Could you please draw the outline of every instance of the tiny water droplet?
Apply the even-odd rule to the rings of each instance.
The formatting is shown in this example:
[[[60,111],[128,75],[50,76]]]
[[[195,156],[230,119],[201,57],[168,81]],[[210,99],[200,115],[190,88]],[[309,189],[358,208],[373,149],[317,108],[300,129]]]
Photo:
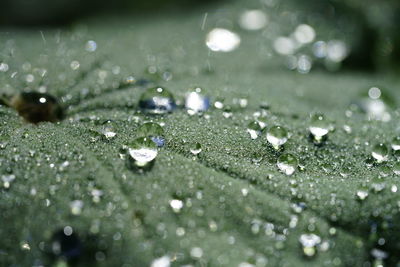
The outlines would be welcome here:
[[[33,123],[37,123],[45,121],[56,122],[62,120],[63,116],[63,109],[59,104],[56,98],[48,94],[35,92],[24,92],[13,97],[10,102],[10,106],[17,110],[20,116],[21,116],[27,121]]]
[[[149,137],[158,147],[162,147],[165,145],[164,130],[158,123],[150,122],[146,122],[139,127],[136,132],[137,137]]]
[[[394,138],[391,143],[391,146],[394,151],[396,151],[400,150],[400,136],[398,136]]]
[[[311,117],[309,129],[310,132],[314,138],[315,141],[320,142],[321,142],[324,137],[329,133],[329,129],[330,127],[329,123],[325,118],[323,114],[313,114]]]
[[[194,155],[199,155],[197,154],[201,153],[202,149],[202,147],[200,143],[197,143],[195,144],[191,147],[190,152]]]
[[[302,246],[304,255],[310,257],[312,257],[316,255],[317,251],[317,246],[321,243],[321,239],[318,235],[314,234],[310,233],[312,234],[302,234],[299,239],[299,241]]]
[[[169,91],[164,88],[160,87],[153,87],[155,88],[150,88],[145,91],[141,96],[139,100],[139,107],[145,112],[151,114],[164,114],[172,112],[176,108],[176,104],[173,95]]]
[[[112,121],[109,120],[105,122],[103,127],[101,131],[101,134],[108,140],[110,140],[116,137],[117,133],[114,126]]]
[[[265,124],[261,123],[258,121],[252,121],[248,124],[247,129],[247,131],[252,139],[254,140],[258,138],[261,134],[263,129],[265,128]]]
[[[394,163],[393,167],[393,171],[396,175],[400,175],[400,162],[395,162],[397,163]]]
[[[287,175],[292,175],[296,170],[298,166],[298,161],[296,157],[294,155],[287,153],[288,154],[284,154],[279,157],[277,162],[277,166],[281,171]]]
[[[158,154],[157,147],[155,143],[150,139],[146,137],[139,137],[127,146],[128,148],[128,154],[130,162],[131,162],[133,167],[142,168],[150,167],[151,165],[154,161]]]
[[[185,107],[187,110],[188,114],[193,115],[199,113],[204,112],[208,110],[210,106],[210,101],[209,97],[203,95],[202,92],[202,88],[198,87],[190,90],[192,91],[188,93],[185,98]]]
[[[383,162],[388,160],[389,151],[386,145],[382,143],[380,143],[375,145],[374,145],[372,150],[371,153],[372,157],[379,163]]]
[[[357,198],[360,200],[365,200],[368,196],[369,195],[367,190],[358,190],[356,193]]]
[[[267,141],[277,150],[283,145],[287,142],[288,138],[289,138],[288,133],[284,127],[278,126],[274,126],[270,128],[267,133]]]

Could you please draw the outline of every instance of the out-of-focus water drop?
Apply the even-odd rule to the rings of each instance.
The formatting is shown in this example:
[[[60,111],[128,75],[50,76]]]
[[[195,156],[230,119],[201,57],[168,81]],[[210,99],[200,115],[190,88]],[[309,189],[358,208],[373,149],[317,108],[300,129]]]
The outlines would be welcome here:
[[[249,30],[254,31],[259,30],[263,28],[267,25],[268,21],[268,18],[266,14],[261,10],[260,10],[254,9],[256,10],[250,10],[244,11],[241,15],[239,19],[239,23],[240,27],[246,30]]]
[[[298,26],[297,27],[294,33],[294,38],[295,36],[296,41],[302,44],[307,44],[313,42],[315,38],[316,34],[314,28],[313,28],[309,25],[306,24],[302,24]]]
[[[221,28],[215,28],[208,33],[206,37],[206,44],[209,49],[215,52],[230,52],[238,48],[241,42],[241,39],[239,35],[229,30]]]
[[[145,112],[151,114],[164,114],[172,112],[176,108],[176,104],[173,95],[167,89],[160,87],[153,87],[155,88],[150,88],[145,91],[141,96],[139,100],[139,107]]]
[[[299,241],[302,247],[304,255],[310,257],[312,257],[316,255],[317,251],[317,246],[321,243],[321,239],[318,235],[311,233],[309,234],[302,234],[299,239]]]
[[[210,105],[210,98],[202,94],[202,90],[199,86],[187,94],[185,98],[185,107],[190,115],[195,115],[193,114],[204,112],[209,109]]]

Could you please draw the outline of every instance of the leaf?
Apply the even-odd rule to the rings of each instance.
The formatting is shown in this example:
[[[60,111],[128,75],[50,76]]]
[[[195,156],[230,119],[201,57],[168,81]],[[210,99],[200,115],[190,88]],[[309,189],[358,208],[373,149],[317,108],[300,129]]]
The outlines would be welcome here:
[[[369,166],[370,144],[390,141],[396,134],[398,114],[391,112],[392,122],[368,121],[363,114],[352,111],[353,116],[345,116],[350,104],[362,93],[379,83],[394,95],[398,78],[381,74],[351,73],[342,72],[334,74],[317,71],[302,75],[279,68],[281,61],[275,58],[268,63],[253,46],[258,35],[248,36],[239,49],[230,54],[209,53],[204,43],[205,32],[199,27],[204,14],[196,12],[185,16],[167,15],[149,20],[144,18],[117,19],[109,21],[94,20],[67,30],[47,30],[42,35],[35,31],[18,31],[1,35],[1,56],[11,69],[0,74],[0,83],[4,93],[15,94],[26,88],[37,90],[41,88],[59,97],[67,108],[67,118],[59,123],[42,123],[35,125],[24,122],[13,109],[1,106],[1,150],[0,168],[3,185],[0,196],[1,219],[0,238],[0,263],[5,266],[50,265],[57,261],[52,257],[51,236],[69,225],[84,245],[79,261],[69,264],[81,266],[149,266],[153,260],[168,255],[174,267],[191,264],[197,266],[237,266],[242,263],[276,266],[359,266],[370,259],[371,249],[376,248],[390,253],[389,263],[397,261],[398,233],[398,193],[390,188],[399,185],[398,178],[390,170],[394,156],[389,163],[389,171],[382,165]],[[200,85],[213,100],[221,99],[232,108],[232,118],[225,118],[221,110],[212,109],[203,116],[191,116],[181,109],[163,117],[148,117],[137,112],[137,101],[149,82],[156,81],[171,90],[178,99],[182,99],[190,86]],[[167,145],[161,150],[153,168],[143,174],[128,169],[120,148],[134,139],[136,130],[142,123],[151,120],[164,123]],[[297,155],[304,169],[289,177],[279,172],[276,166],[277,153],[268,145],[264,136],[255,140],[249,138],[246,128],[254,112],[260,112],[259,104],[270,103],[270,111],[265,119],[268,127],[281,124],[290,131],[291,137],[283,150]],[[335,128],[323,146],[315,146],[308,137],[309,114],[315,111],[322,112],[333,121]],[[316,256],[310,258],[304,257],[299,237],[308,232],[316,233],[322,240]],[[112,120],[117,136],[107,141],[97,135],[103,123]],[[167,81],[143,71],[150,66],[156,66],[162,72],[171,72],[173,77]],[[172,199],[182,200],[183,207],[178,214],[169,206]],[[367,186],[370,195],[361,202],[356,196],[357,191]],[[85,43],[94,39],[99,47],[96,52],[85,51]],[[371,189],[378,176],[386,188],[378,193]],[[190,152],[190,148],[197,143],[201,144],[202,152],[195,157]],[[122,86],[122,81],[131,74],[138,82]],[[246,109],[236,106],[237,99],[249,100]],[[84,205],[74,212],[70,205],[77,200]],[[70,66],[72,61],[79,61],[79,68],[73,71]],[[15,178],[5,187],[4,178],[11,175]],[[296,205],[304,205],[306,210],[296,213]],[[351,127],[352,133],[342,130],[344,125]],[[35,79],[29,83],[26,78],[31,73]],[[208,21],[207,28],[215,26]]]

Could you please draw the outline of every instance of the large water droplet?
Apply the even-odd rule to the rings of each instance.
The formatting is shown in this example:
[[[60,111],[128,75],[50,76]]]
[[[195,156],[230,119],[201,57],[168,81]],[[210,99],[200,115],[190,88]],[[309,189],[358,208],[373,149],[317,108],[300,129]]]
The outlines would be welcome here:
[[[130,144],[126,147],[128,147],[128,151],[129,159],[132,165],[132,167],[142,168],[146,168],[151,166],[158,154],[157,147],[155,143],[150,139],[146,137],[140,137],[135,140]]]
[[[323,114],[315,114],[311,116],[309,130],[313,137],[316,142],[321,142],[323,139],[329,132],[329,127],[330,127],[329,123],[325,118]]]
[[[136,133],[137,137],[149,137],[158,147],[162,147],[165,145],[164,130],[159,124],[151,122],[147,122],[142,125],[137,129]]]
[[[371,152],[372,157],[379,163],[388,160],[389,151],[386,145],[381,143],[374,145]]]
[[[36,92],[24,92],[13,97],[10,102],[10,106],[16,109],[20,116],[21,116],[27,121],[33,123],[37,123],[45,121],[56,122],[62,120],[64,113],[62,108],[59,104],[56,98],[48,94]]]
[[[298,161],[296,157],[293,155],[288,153],[282,155],[278,158],[277,165],[280,170],[287,175],[292,175],[296,170],[298,166]]]
[[[267,141],[276,149],[278,149],[287,142],[288,138],[289,138],[288,133],[285,128],[284,128],[280,126],[274,126],[270,128],[267,133]]]
[[[176,108],[176,104],[173,95],[169,91],[164,88],[160,87],[153,87],[155,88],[150,88],[145,91],[142,95],[139,100],[139,107],[145,112],[151,114],[164,114],[172,112]]]
[[[204,112],[209,109],[210,105],[210,99],[207,97],[201,94],[202,90],[201,88],[197,87],[191,92],[186,95],[185,102],[185,107],[190,115],[196,114],[197,113]]]
[[[321,239],[318,235],[314,234],[310,233],[312,234],[302,234],[299,239],[299,241],[302,246],[304,255],[310,257],[314,256],[317,252],[317,246],[321,243]]]
[[[252,121],[248,124],[247,128],[247,132],[248,132],[250,136],[253,140],[258,138],[261,134],[263,129],[265,128],[265,124],[261,122],[257,121]]]

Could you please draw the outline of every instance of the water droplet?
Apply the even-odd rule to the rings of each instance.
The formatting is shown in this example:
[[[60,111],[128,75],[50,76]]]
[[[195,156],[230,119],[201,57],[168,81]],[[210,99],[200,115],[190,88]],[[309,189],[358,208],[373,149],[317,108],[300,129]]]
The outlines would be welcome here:
[[[15,180],[16,176],[12,174],[8,175],[2,175],[1,179],[3,182],[3,187],[7,189],[10,188],[11,182]]]
[[[198,155],[200,152],[201,154],[202,148],[200,143],[195,143],[197,144],[194,144],[192,148],[191,147],[190,152],[194,155]]]
[[[183,207],[184,205],[183,201],[178,199],[174,199],[169,202],[169,203],[171,207],[175,213],[179,213]]]
[[[298,26],[297,27],[294,33],[294,36],[297,42],[298,42],[301,44],[307,44],[313,42],[315,38],[316,34],[314,29],[310,26],[306,24],[302,24]]]
[[[153,260],[150,267],[170,267],[170,264],[171,260],[169,256],[164,256]]]
[[[230,52],[238,48],[240,44],[241,40],[239,35],[233,32],[226,29],[219,28],[215,28],[208,33],[206,39],[206,44],[209,49],[216,52]]]
[[[145,112],[151,114],[164,114],[172,112],[176,108],[176,104],[173,95],[169,91],[164,88],[160,87],[153,87],[155,88],[150,88],[145,91],[142,95],[139,100],[139,107]]]
[[[347,57],[349,52],[346,43],[340,40],[332,40],[327,43],[327,59],[333,62],[337,63],[342,61]]]
[[[209,109],[210,105],[210,99],[207,97],[201,94],[202,89],[198,87],[191,92],[186,95],[185,102],[185,107],[190,115],[193,115],[197,113],[204,112]]]
[[[299,239],[299,241],[302,246],[304,255],[310,257],[314,256],[317,252],[317,246],[321,243],[321,239],[318,235],[312,234],[302,234]]]
[[[80,215],[82,211],[83,205],[83,201],[81,200],[75,200],[70,203],[71,214],[72,213],[74,215]]]
[[[283,145],[287,142],[288,138],[289,138],[288,133],[285,128],[284,128],[280,126],[274,126],[270,128],[267,133],[267,141],[277,150]]]
[[[287,175],[292,175],[296,170],[298,166],[298,161],[296,157],[293,155],[288,153],[282,155],[278,158],[277,165],[280,170]]]
[[[158,147],[162,147],[165,145],[164,130],[159,124],[151,122],[148,122],[143,124],[137,129],[136,133],[137,137],[149,137]]]
[[[265,124],[258,121],[252,121],[248,124],[247,128],[247,132],[248,132],[250,136],[253,140],[258,138],[261,134],[263,129],[264,129],[266,125]]]
[[[108,140],[110,140],[116,137],[117,133],[114,126],[113,127],[113,122],[109,120],[107,120],[104,124],[103,129],[102,127],[101,134]]]
[[[267,25],[268,21],[268,18],[266,14],[261,10],[248,10],[244,12],[240,15],[239,22],[240,27],[246,30],[249,30],[254,31],[259,30],[263,28]]]
[[[10,106],[16,109],[20,116],[29,122],[33,123],[37,123],[45,121],[54,122],[61,120],[63,117],[63,110],[59,104],[56,98],[48,94],[35,92],[25,92],[15,96],[11,99]]]
[[[274,42],[273,46],[275,50],[278,54],[285,55],[290,55],[294,53],[296,49],[296,45],[295,41],[290,38],[280,36],[282,37],[278,37]]]
[[[372,156],[378,163],[383,162],[388,160],[389,151],[386,145],[381,143],[380,143],[373,146],[371,154]]]
[[[391,143],[391,146],[394,151],[396,151],[400,150],[400,136],[398,136],[394,138]]]
[[[316,142],[320,143],[323,139],[329,132],[329,130],[330,126],[328,122],[325,118],[323,114],[313,114],[311,117],[310,123],[309,130],[313,137]]]
[[[393,167],[393,171],[396,175],[400,175],[400,162],[395,162],[397,163],[394,163]]]
[[[146,137],[140,137],[135,140],[130,144],[126,147],[128,147],[128,151],[129,159],[132,165],[132,167],[140,168],[144,168],[151,167],[151,165],[154,161],[158,154],[157,147],[155,143],[150,139]]]
[[[82,245],[79,239],[70,226],[66,226],[65,228],[58,231],[53,234],[51,242],[51,250],[52,254],[58,258],[64,259],[68,261],[77,259],[81,255],[82,249]]]
[[[367,190],[358,190],[356,193],[357,198],[360,200],[365,200],[368,196],[369,195]]]
[[[95,42],[96,41],[90,40],[86,43],[85,47],[86,51],[91,52],[92,52],[96,51],[97,47],[97,43]]]

